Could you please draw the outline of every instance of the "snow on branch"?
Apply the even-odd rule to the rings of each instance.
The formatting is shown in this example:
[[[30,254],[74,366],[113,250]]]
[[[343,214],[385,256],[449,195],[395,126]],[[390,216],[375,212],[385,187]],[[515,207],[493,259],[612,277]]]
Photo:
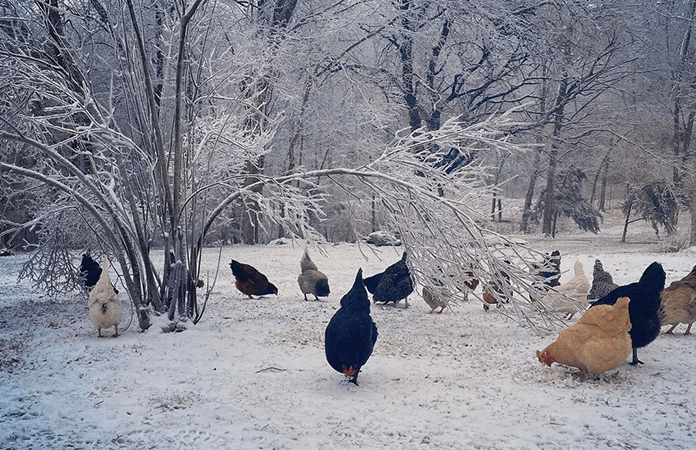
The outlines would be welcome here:
[[[280,177],[260,177],[257,182],[231,193],[208,218],[208,225],[226,205],[238,199],[251,198],[260,206],[260,212],[280,224],[294,236],[321,235],[309,226],[307,218],[311,215],[322,217],[327,198],[320,185],[311,181],[323,177],[334,181],[340,177],[358,179],[369,189],[368,194],[352,191],[358,201],[366,200],[374,194],[386,217],[388,228],[398,231],[409,255],[408,262],[418,283],[426,285],[451,298],[463,291],[464,281],[476,277],[499,301],[501,315],[542,332],[562,322],[541,303],[530,301],[529,293],[536,293],[535,278],[529,268],[542,257],[541,253],[496,233],[488,226],[487,217],[479,208],[492,192],[485,180],[489,170],[475,157],[454,171],[447,171],[447,167],[436,163],[438,157],[453,150],[465,154],[496,151],[527,151],[526,147],[514,143],[507,132],[520,125],[507,114],[472,126],[465,126],[454,118],[446,122],[440,130],[397,137],[378,159],[355,169],[338,168],[300,172]],[[292,183],[301,180],[307,187],[297,188]],[[259,185],[264,187],[263,194],[258,190]],[[496,293],[492,286],[499,286]]]

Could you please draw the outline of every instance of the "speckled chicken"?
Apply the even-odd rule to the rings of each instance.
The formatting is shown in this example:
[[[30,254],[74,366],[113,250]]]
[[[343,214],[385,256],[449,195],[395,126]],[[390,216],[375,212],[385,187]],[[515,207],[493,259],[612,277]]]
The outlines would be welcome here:
[[[575,313],[579,311],[584,311],[588,305],[586,300],[590,285],[589,279],[585,276],[582,263],[577,260],[574,265],[574,276],[565,283],[562,284],[544,297],[544,302],[558,312],[565,313],[568,320],[572,319]]]
[[[90,318],[97,330],[98,336],[102,337],[101,330],[107,328],[114,327],[114,333],[113,337],[119,337],[118,327],[120,320],[120,305],[118,297],[111,283],[109,276],[109,264],[108,257],[105,255],[103,259],[102,270],[100,277],[89,295],[88,306]]]
[[[687,328],[684,335],[689,335],[692,324],[696,321],[696,266],[694,266],[689,274],[680,280],[673,282],[661,292],[661,307],[660,312],[662,325],[672,325],[670,329],[665,332],[667,334],[672,334],[674,329],[681,323],[687,324]]]
[[[320,272],[310,257],[306,248],[300,263],[301,273],[298,277],[298,283],[301,290],[304,295],[304,299],[308,301],[307,294],[310,294],[314,296],[315,300],[319,300],[319,297],[327,297],[330,293],[328,278],[324,273]]]
[[[408,253],[404,252],[400,261],[397,262],[388,267],[385,271],[364,279],[364,284],[368,291],[373,294],[373,302],[380,302],[387,303],[392,302],[396,303],[405,298],[406,307],[408,304],[408,297],[414,290],[412,281],[409,269],[406,263]]]
[[[278,290],[276,286],[270,282],[266,276],[250,265],[231,260],[230,265],[231,270],[235,278],[235,285],[237,289],[251,299],[253,295],[261,296],[271,294],[278,295]]]
[[[332,368],[350,378],[351,382],[357,385],[357,381],[360,371],[371,355],[378,336],[377,328],[370,315],[370,303],[362,280],[362,269],[359,269],[352,287],[349,292],[342,297],[339,308],[329,322],[325,330],[325,353],[327,361]]]
[[[551,367],[552,362],[580,369],[580,376],[582,380],[589,375],[595,378],[605,371],[614,369],[624,362],[631,351],[631,339],[629,333],[631,326],[628,307],[631,300],[627,297],[622,297],[616,301],[616,305],[600,305],[586,311],[578,322],[561,332],[556,340],[542,351],[537,351],[537,357],[541,363]]]
[[[604,271],[603,266],[600,260],[596,258],[593,268],[593,279],[591,287],[587,297],[588,300],[593,300],[601,298],[619,286],[613,282],[614,281],[610,273]]]

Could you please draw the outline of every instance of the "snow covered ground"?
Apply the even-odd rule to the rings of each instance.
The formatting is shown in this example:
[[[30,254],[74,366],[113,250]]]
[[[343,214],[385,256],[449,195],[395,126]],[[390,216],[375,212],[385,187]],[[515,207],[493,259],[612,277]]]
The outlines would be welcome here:
[[[332,294],[325,302],[304,301],[296,281],[303,248],[289,245],[233,246],[223,248],[221,273],[202,322],[181,333],[162,334],[158,325],[141,334],[134,320],[129,326],[129,308],[122,291],[122,337],[99,339],[89,319],[84,295],[49,300],[15,278],[25,256],[0,257],[0,449],[375,449],[546,449],[649,448],[692,449],[696,440],[696,336],[682,336],[685,326],[678,327],[674,336],[661,335],[638,355],[646,364],[636,367],[625,364],[593,381],[579,382],[574,369],[542,366],[534,355],[558,334],[542,336],[492,311],[486,314],[478,301],[461,302],[441,314],[432,314],[420,296],[412,295],[410,308],[373,305],[372,314],[380,333],[373,355],[361,372],[358,386],[348,383],[326,363],[323,347],[323,331],[361,266],[367,276],[398,260],[401,250],[382,249],[381,260],[368,251],[366,260],[357,244],[343,244],[326,247],[327,256],[311,251],[315,264],[329,276]],[[636,281],[650,262],[661,261],[667,273],[667,283],[685,276],[696,263],[696,249],[661,254],[649,229],[622,246],[618,224],[597,236],[574,232],[554,240],[524,237],[541,251],[562,250],[562,282],[572,277],[572,266],[579,258],[590,277],[594,258],[600,259],[619,285]],[[280,296],[249,300],[236,290],[227,263],[232,258],[255,265],[279,287]],[[218,250],[211,250],[204,260],[205,269],[214,271]]]

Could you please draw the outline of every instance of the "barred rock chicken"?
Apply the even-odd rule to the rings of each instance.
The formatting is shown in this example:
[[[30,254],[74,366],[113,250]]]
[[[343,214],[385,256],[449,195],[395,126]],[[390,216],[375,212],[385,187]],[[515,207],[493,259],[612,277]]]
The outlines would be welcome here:
[[[357,380],[360,371],[371,355],[378,336],[377,328],[370,315],[370,303],[362,280],[362,269],[359,269],[352,288],[340,301],[341,306],[331,319],[325,331],[325,353],[327,361],[332,368],[350,378],[350,382],[358,385]]]
[[[588,300],[595,300],[603,297],[614,289],[618,287],[618,285],[614,283],[611,274],[605,271],[600,260],[596,258],[593,268],[593,279],[591,287],[587,297]]]
[[[89,295],[88,306],[90,318],[97,330],[98,337],[102,337],[101,329],[113,327],[115,331],[113,337],[119,337],[118,328],[120,320],[120,305],[118,297],[111,283],[109,276],[109,263],[108,258],[105,254],[103,261],[101,275]]]
[[[630,320],[632,326],[630,332],[633,350],[633,357],[631,365],[643,364],[637,357],[637,349],[647,346],[658,336],[661,329],[660,308],[660,294],[664,287],[665,281],[665,272],[659,263],[653,262],[645,271],[638,282],[615,288],[608,294],[596,301],[591,303],[591,308],[601,305],[613,305],[620,297],[629,297],[631,301],[629,307]]]
[[[86,289],[89,291],[93,288],[101,276],[102,270],[98,263],[94,260],[88,252],[83,254],[79,270],[81,279]]]
[[[544,298],[544,302],[556,311],[566,314],[566,319],[570,320],[577,311],[584,311],[587,306],[586,300],[590,285],[589,279],[585,276],[582,263],[577,260],[574,265],[574,277],[547,294]]]
[[[278,290],[276,286],[269,282],[266,276],[250,265],[231,260],[230,267],[236,280],[235,285],[237,289],[251,299],[253,295],[261,296],[271,294],[278,295]]]
[[[687,328],[684,335],[689,335],[692,324],[696,321],[696,266],[694,266],[689,274],[680,280],[673,282],[661,292],[661,325],[673,325],[665,334],[672,334],[673,330],[681,323],[687,324]]]
[[[404,252],[402,256],[401,260],[387,267],[385,271],[364,279],[364,284],[368,291],[373,294],[373,302],[380,302],[387,303],[392,302],[396,303],[405,298],[405,305],[408,306],[408,297],[414,290],[412,281],[409,269],[406,263],[408,253]]]
[[[542,351],[536,351],[537,357],[541,363],[550,366],[554,362],[580,369],[580,377],[583,381],[588,374],[595,378],[605,371],[615,369],[624,362],[631,351],[629,304],[633,302],[627,297],[622,297],[617,300],[615,305],[601,305],[586,311],[578,322],[561,332],[556,340]]]
[[[430,313],[432,313],[436,308],[441,307],[440,311],[437,313],[442,313],[444,309],[448,306],[448,303],[440,297],[432,287],[428,286],[423,286],[422,291],[422,296],[424,300],[428,305],[431,309]]]
[[[298,277],[298,283],[301,290],[304,295],[304,299],[308,301],[307,294],[314,295],[316,301],[320,299],[317,297],[326,297],[330,294],[330,290],[327,276],[319,271],[317,267],[310,258],[306,249],[300,262],[301,273]]]

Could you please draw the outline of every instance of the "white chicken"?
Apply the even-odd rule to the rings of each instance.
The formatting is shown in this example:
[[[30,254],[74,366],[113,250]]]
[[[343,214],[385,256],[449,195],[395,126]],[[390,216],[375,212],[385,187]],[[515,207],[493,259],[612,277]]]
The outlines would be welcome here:
[[[570,320],[579,311],[584,311],[588,305],[586,299],[591,286],[589,279],[585,276],[582,263],[577,260],[574,265],[574,276],[568,281],[546,294],[544,298],[544,303],[559,313],[565,313],[566,319]]]
[[[107,328],[114,327],[115,331],[113,337],[119,337],[118,326],[120,319],[120,305],[118,297],[111,283],[109,276],[109,264],[108,257],[105,255],[103,259],[101,276],[90,293],[88,304],[90,318],[97,330],[99,337],[102,337],[101,330]]]

